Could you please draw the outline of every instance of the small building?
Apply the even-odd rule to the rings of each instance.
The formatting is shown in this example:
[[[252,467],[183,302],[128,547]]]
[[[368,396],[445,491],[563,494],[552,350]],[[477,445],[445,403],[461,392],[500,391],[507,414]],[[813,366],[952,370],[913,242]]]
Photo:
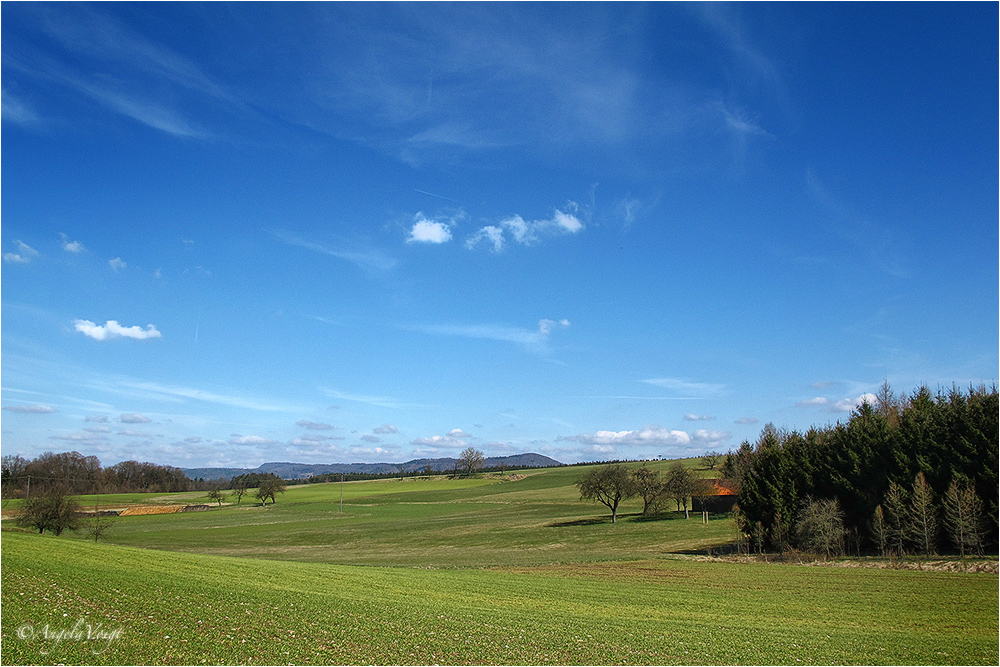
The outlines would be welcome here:
[[[693,507],[700,511],[707,511],[711,513],[729,513],[737,502],[738,496],[733,480],[719,479],[707,479],[704,489],[697,495],[692,496]]]

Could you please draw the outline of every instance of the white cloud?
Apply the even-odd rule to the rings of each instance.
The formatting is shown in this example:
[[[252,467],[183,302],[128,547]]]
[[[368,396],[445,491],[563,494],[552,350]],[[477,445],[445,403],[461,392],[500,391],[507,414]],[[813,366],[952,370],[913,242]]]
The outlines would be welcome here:
[[[228,444],[235,445],[266,445],[277,444],[277,441],[253,435],[245,436],[244,435],[233,433],[228,441]]]
[[[468,444],[464,439],[448,435],[444,436],[435,435],[428,437],[415,439],[409,444],[414,445],[435,448],[465,448]]]
[[[559,440],[567,440],[592,445],[689,445],[693,439],[687,432],[678,430],[669,430],[657,425],[649,425],[637,430],[625,431],[598,431],[594,433],[560,437]]]
[[[824,397],[816,397],[803,400],[796,404],[800,407],[826,407],[828,412],[851,412],[866,402],[874,406],[877,402],[877,398],[874,394],[868,393],[864,393],[857,397],[853,398],[846,398],[835,401]]]
[[[486,241],[492,245],[492,251],[496,253],[502,252],[505,242],[503,229],[493,225],[488,225],[483,227],[467,239],[465,244],[467,248],[472,249],[481,241]]]
[[[558,227],[568,233],[576,233],[582,230],[585,227],[575,215],[565,213],[557,209],[553,218],[552,221]]]
[[[150,423],[152,420],[144,415],[136,413],[126,413],[120,415],[119,420],[122,423],[131,424],[146,423]]]
[[[289,444],[297,446],[315,446],[322,443],[346,439],[343,437],[312,434],[308,434],[292,439]]]
[[[368,443],[376,444],[381,442],[381,439],[379,437],[372,435],[364,435],[360,437],[360,441],[361,440]]]
[[[830,400],[824,397],[813,397],[815,398],[805,399],[797,403],[798,406],[806,407],[811,406],[824,406],[829,404]]]
[[[829,389],[841,383],[833,381],[817,381],[811,385],[813,388],[822,390],[825,389]]]
[[[35,405],[18,405],[4,406],[1,410],[24,414],[50,414],[59,412],[56,408],[46,405],[37,404]]]
[[[521,216],[516,214],[500,220],[498,225],[486,225],[466,240],[466,247],[471,249],[481,241],[485,240],[491,243],[493,252],[501,252],[507,240],[505,234],[512,236],[514,241],[523,245],[530,245],[537,242],[544,236],[554,236],[579,233],[585,226],[575,214],[556,209],[552,218],[540,220],[526,220]],[[579,207],[573,202],[569,202],[567,208],[574,211]]]
[[[552,330],[558,327],[568,327],[572,324],[565,318],[558,321],[547,319],[543,319],[539,321],[539,335],[547,337],[552,331]]]
[[[699,383],[673,378],[652,378],[641,380],[641,382],[664,388],[676,393],[698,398],[713,397],[722,394],[726,387],[726,384]]]
[[[758,423],[759,420],[757,418],[749,417],[744,417],[737,419],[734,423],[742,425],[750,425]]]
[[[531,243],[535,238],[530,225],[519,214],[514,216],[501,220],[500,225],[514,236],[514,238],[518,243],[527,244]]]
[[[108,416],[96,416],[90,415],[85,418],[85,422],[106,423],[109,421]]]
[[[398,448],[391,446],[366,447],[356,446],[351,448],[350,454],[365,457],[388,456],[395,456],[398,452]]]
[[[414,223],[411,229],[407,242],[419,242],[437,244],[441,244],[447,242],[452,239],[452,234],[450,230],[451,225],[454,224],[454,220],[450,218],[446,220],[438,219],[433,220],[426,218],[422,212],[418,212],[414,217]]]
[[[396,426],[388,424],[384,424],[372,430],[374,434],[393,434],[398,433],[398,429]]]
[[[448,432],[447,436],[454,438],[472,438],[472,436],[460,428],[455,428]]]
[[[124,429],[116,434],[118,435],[132,437],[150,437],[150,434],[148,433],[137,431],[130,429]]]
[[[335,428],[334,426],[326,423],[320,423],[309,421],[304,419],[296,422],[295,425],[311,430],[331,430]]]
[[[70,241],[66,233],[60,232],[61,242],[62,249],[68,252],[75,253],[83,252],[85,249],[82,243],[78,241]]]
[[[111,259],[108,263],[111,269],[117,272],[123,269],[127,268],[127,264],[119,257]]]
[[[713,417],[708,415],[702,414],[688,413],[683,416],[684,421],[710,421],[716,419]]]
[[[850,412],[861,406],[862,404],[867,403],[872,406],[877,405],[877,398],[874,394],[866,393],[854,398],[845,398],[834,403],[832,407],[832,411],[843,412]]]
[[[691,434],[692,442],[705,446],[718,446],[724,441],[730,438],[732,434],[727,431],[718,431],[712,430],[700,429]]]
[[[82,445],[95,446],[107,442],[108,438],[102,435],[98,435],[87,433],[70,433],[48,436],[52,439],[67,441]]]
[[[20,240],[16,240],[14,243],[17,248],[17,253],[5,253],[3,256],[4,261],[15,263],[27,263],[39,256],[38,251]]]
[[[76,319],[74,323],[75,330],[97,340],[104,340],[122,337],[137,339],[160,338],[161,334],[154,325],[150,324],[144,329],[138,326],[124,327],[115,320],[108,320],[105,325],[98,325],[88,320]]]

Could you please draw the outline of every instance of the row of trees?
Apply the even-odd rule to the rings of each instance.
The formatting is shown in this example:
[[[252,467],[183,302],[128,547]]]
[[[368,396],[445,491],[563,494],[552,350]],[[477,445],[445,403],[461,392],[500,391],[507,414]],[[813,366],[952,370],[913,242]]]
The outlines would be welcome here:
[[[274,505],[276,494],[285,492],[286,488],[285,481],[280,477],[272,473],[247,473],[232,478],[229,486],[239,505],[246,494],[254,489],[254,496],[264,505],[269,497]],[[220,488],[214,488],[209,492],[209,496],[220,503],[227,497]]]
[[[31,461],[18,455],[4,455],[0,464],[0,479],[3,498],[26,498],[36,494],[45,495],[49,489],[57,487],[70,494],[78,494],[129,492],[174,492],[194,490],[194,483],[178,468],[145,462],[125,461],[103,469],[97,456],[86,456],[75,451],[62,453],[45,452]]]
[[[697,477],[681,461],[674,461],[664,475],[643,465],[637,468],[629,468],[621,463],[612,463],[595,468],[583,476],[577,483],[582,499],[598,502],[611,509],[613,524],[617,519],[618,505],[629,498],[641,497],[643,501],[643,515],[658,514],[666,510],[671,501],[675,503],[677,511],[687,511],[689,498],[705,495],[712,484],[709,480]]]
[[[880,390],[875,405],[864,403],[853,412],[848,422],[800,433],[766,426],[754,446],[747,442],[728,455],[722,466],[723,475],[736,483],[740,504],[734,513],[741,542],[749,549],[768,550],[803,548],[827,553],[932,554],[944,549],[963,554],[995,548],[997,543],[998,435],[998,396],[996,387],[932,393],[924,386],[908,396],[897,397],[886,382]]]

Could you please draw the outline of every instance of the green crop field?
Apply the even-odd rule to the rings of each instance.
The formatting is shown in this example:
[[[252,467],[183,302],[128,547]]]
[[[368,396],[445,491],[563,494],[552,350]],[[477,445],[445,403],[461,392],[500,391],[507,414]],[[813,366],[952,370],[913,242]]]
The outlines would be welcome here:
[[[580,501],[574,483],[587,469],[574,467],[524,472],[522,478],[380,480],[343,484],[343,513],[339,483],[292,487],[271,506],[249,501],[204,512],[120,517],[106,540],[94,544],[82,534],[36,535],[4,527],[2,547],[2,664],[985,664],[997,664],[997,575],[704,561],[688,555],[723,545],[733,536],[729,520],[716,515],[706,526],[697,513],[648,522],[637,515],[642,505],[630,501],[614,525],[604,507]],[[182,494],[176,503],[208,502],[197,494]]]

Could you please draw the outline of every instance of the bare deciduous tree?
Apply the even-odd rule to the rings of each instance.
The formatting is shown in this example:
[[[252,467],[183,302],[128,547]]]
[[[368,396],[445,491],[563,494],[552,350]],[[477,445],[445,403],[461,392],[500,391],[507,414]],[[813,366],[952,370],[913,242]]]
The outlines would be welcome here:
[[[659,474],[644,465],[632,471],[636,488],[637,495],[641,496],[643,500],[643,514],[651,514],[656,512],[659,506],[655,499],[662,494],[663,486]]]
[[[949,534],[954,544],[958,547],[963,558],[969,552],[980,552],[982,545],[981,525],[983,510],[983,502],[976,493],[974,487],[962,485],[957,480],[953,480],[949,486],[944,498],[944,519]]]
[[[276,501],[275,497],[277,493],[285,493],[285,485],[284,480],[272,474],[270,476],[260,479],[258,488],[254,495],[265,506],[267,498],[270,498],[273,505]]]
[[[465,474],[472,475],[482,467],[485,461],[484,453],[474,448],[470,447],[462,451],[460,455],[458,466]]]
[[[869,524],[869,528],[872,538],[878,547],[880,554],[884,557],[888,554],[890,542],[889,526],[882,505],[878,505],[875,510]]]
[[[705,454],[702,458],[703,465],[708,469],[713,470],[718,466],[724,456],[717,451],[713,450]]]
[[[934,504],[933,492],[922,471],[915,478],[911,495],[906,532],[911,541],[919,547],[926,556],[935,552],[937,543],[938,529],[937,509]]]
[[[826,560],[832,555],[841,551],[845,533],[843,520],[844,514],[837,499],[817,499],[807,498],[800,511],[796,525],[796,535],[801,546],[809,550],[824,553]]]
[[[37,529],[40,534],[47,530],[59,536],[64,530],[77,530],[80,521],[79,506],[75,499],[70,495],[67,488],[61,485],[51,485],[43,493],[31,497],[25,500],[22,510],[16,521],[19,526]]]
[[[612,523],[616,523],[618,507],[621,501],[636,496],[637,492],[634,477],[623,464],[608,464],[592,470],[576,483],[581,493],[581,499],[594,500],[608,507],[612,513]]]

